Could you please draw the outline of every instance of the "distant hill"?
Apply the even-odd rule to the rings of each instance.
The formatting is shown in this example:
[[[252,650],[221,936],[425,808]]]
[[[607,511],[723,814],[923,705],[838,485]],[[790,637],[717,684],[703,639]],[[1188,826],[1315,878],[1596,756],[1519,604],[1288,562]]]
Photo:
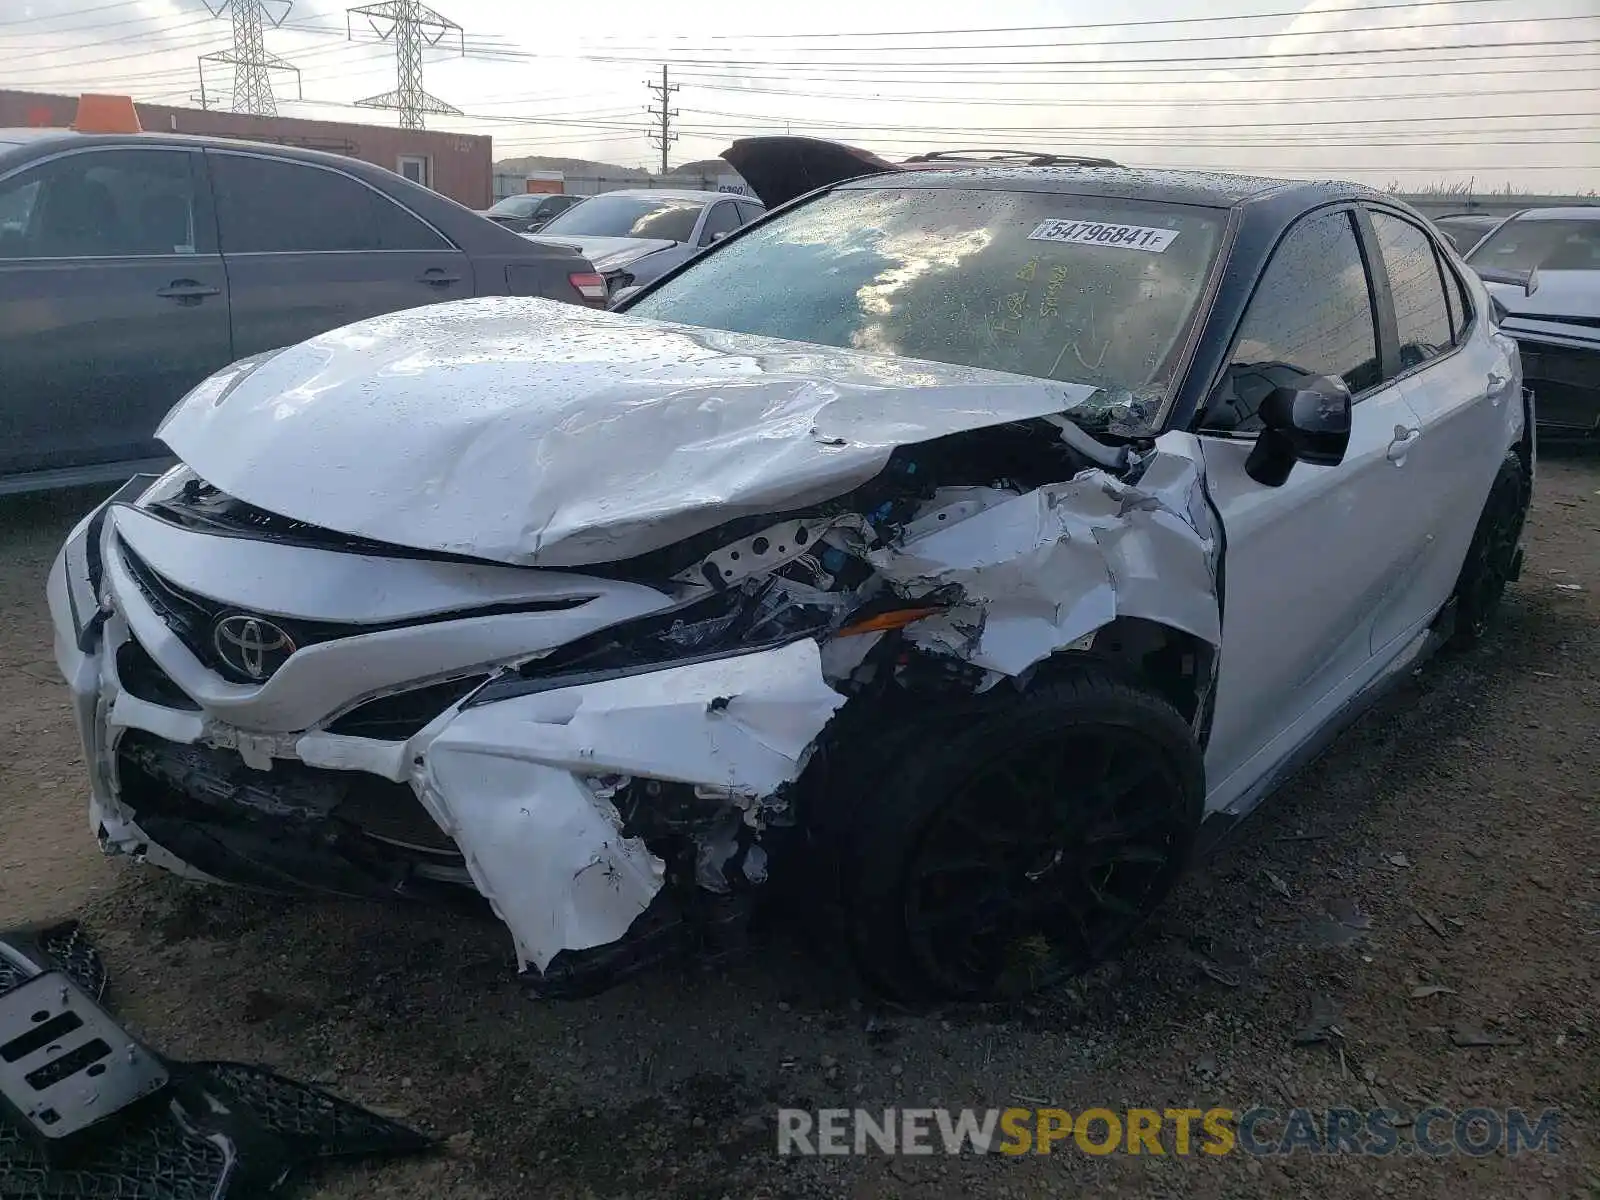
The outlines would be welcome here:
[[[726,161],[718,158],[693,161],[678,165],[673,168],[673,173],[684,174],[699,174],[713,177],[721,174],[730,173],[731,169]]]

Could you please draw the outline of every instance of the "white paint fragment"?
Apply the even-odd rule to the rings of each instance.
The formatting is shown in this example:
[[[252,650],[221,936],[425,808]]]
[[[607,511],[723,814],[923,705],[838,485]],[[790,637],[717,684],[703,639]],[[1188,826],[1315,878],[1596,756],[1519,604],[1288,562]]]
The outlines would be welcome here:
[[[584,949],[618,940],[661,888],[664,866],[639,839],[622,836],[618,812],[585,778],[620,775],[721,787],[742,795],[765,796],[799,775],[806,753],[844,699],[824,683],[817,644],[803,640],[778,649],[539,693],[461,711],[426,747],[414,782],[426,806],[463,852],[474,881],[512,931],[521,960],[543,970],[562,949]]]

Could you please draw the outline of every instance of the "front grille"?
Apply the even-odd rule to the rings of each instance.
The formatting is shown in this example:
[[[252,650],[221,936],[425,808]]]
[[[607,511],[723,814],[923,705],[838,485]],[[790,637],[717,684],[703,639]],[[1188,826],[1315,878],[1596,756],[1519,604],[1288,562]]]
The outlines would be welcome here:
[[[460,857],[455,843],[439,829],[409,786],[362,772],[318,768],[293,760],[275,760],[269,773],[248,767],[237,753],[204,746],[170,743],[139,731],[129,731],[118,745],[118,769],[123,801],[136,812],[229,825],[260,823],[332,838],[342,830],[437,856]]]
[[[116,656],[117,675],[123,690],[141,700],[168,708],[199,712],[199,707],[166,673],[137,641],[131,638],[118,648]]]
[[[259,674],[250,672],[221,655],[214,635],[220,619],[255,616],[245,605],[222,604],[181,588],[159,574],[135,553],[125,540],[119,539],[119,548],[131,576],[152,608],[193,654],[210,669],[234,683],[259,684],[270,678],[288,657],[273,662]],[[385,631],[466,618],[516,613],[566,611],[589,603],[590,595],[552,600],[484,606],[383,623],[318,622],[274,615],[260,618],[283,632],[295,648]]]
[[[340,716],[326,727],[329,733],[402,742],[421,731],[428,723],[483,684],[488,678],[487,674],[448,681],[371,700]]]
[[[211,651],[210,628],[220,609],[215,603],[175,586],[155,572],[119,538],[119,546],[124,563],[143,596],[161,619],[196,657],[215,669],[215,656]]]

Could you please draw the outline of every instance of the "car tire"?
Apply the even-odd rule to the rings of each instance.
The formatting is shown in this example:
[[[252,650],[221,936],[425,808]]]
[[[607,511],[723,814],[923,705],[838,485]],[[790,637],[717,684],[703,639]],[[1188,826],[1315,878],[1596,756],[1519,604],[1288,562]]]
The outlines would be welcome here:
[[[1519,567],[1520,541],[1531,498],[1528,475],[1520,455],[1509,451],[1502,461],[1476,527],[1453,595],[1456,602],[1456,618],[1450,642],[1461,649],[1479,643],[1492,627],[1507,586]]]
[[[841,929],[867,982],[897,998],[913,1001],[994,999],[1024,995],[1077,973],[1112,954],[1159,904],[1186,864],[1204,805],[1202,754],[1184,718],[1156,692],[1106,666],[1085,661],[1022,693],[1004,685],[954,706],[931,703],[900,718],[854,762],[876,762],[876,770],[833,771],[828,804],[839,816],[829,832]]]

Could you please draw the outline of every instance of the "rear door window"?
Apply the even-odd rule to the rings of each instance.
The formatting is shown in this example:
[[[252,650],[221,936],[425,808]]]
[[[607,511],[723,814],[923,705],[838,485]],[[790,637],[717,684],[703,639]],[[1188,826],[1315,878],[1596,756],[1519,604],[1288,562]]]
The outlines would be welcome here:
[[[1375,210],[1370,213],[1389,280],[1399,338],[1400,370],[1410,370],[1448,350],[1455,341],[1440,259],[1431,240],[1419,226],[1392,214]]]
[[[197,193],[191,163],[197,156],[189,151],[156,149],[106,149],[65,155],[21,172],[0,183],[0,258],[140,257],[202,254],[213,251],[205,220],[197,220]]]
[[[443,250],[452,248],[433,229],[377,190],[339,172],[304,163],[225,152],[208,152],[223,253],[364,252],[404,250]]]

